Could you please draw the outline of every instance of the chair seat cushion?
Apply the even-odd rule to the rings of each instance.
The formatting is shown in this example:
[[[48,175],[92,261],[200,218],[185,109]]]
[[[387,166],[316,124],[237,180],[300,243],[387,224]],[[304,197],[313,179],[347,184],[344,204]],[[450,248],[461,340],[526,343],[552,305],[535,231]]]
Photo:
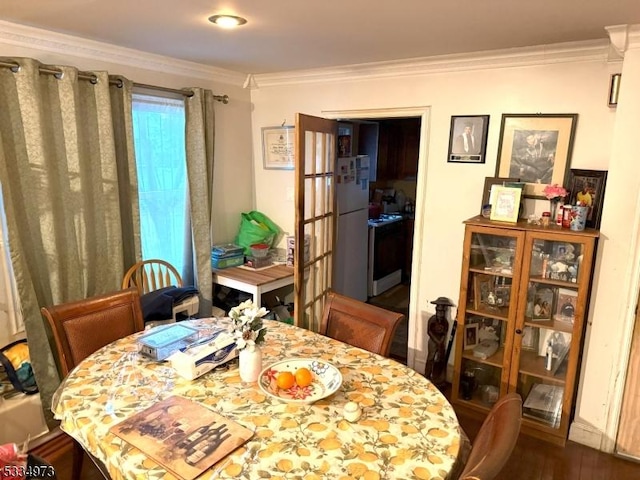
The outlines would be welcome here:
[[[153,291],[143,295],[140,298],[144,321],[161,320],[173,318],[173,307],[177,304],[191,297],[198,295],[198,290],[192,286],[180,287],[170,286]]]

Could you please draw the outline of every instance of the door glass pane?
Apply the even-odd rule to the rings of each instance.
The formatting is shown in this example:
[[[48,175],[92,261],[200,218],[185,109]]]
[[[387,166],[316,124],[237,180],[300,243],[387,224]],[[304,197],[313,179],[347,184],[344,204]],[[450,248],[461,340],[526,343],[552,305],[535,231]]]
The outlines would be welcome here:
[[[562,408],[568,361],[571,354],[571,348],[578,296],[578,281],[584,249],[584,244],[535,239],[533,244],[530,270],[519,366],[517,390],[524,399],[523,415],[535,421],[554,428],[559,428],[562,417]]]
[[[472,233],[471,240],[467,294],[467,304],[462,334],[463,338],[463,347],[459,396],[464,400],[490,408],[506,388],[508,371],[504,368],[505,360],[505,342],[511,309],[515,309],[516,299],[512,293],[514,264],[516,252],[516,238],[479,233]]]

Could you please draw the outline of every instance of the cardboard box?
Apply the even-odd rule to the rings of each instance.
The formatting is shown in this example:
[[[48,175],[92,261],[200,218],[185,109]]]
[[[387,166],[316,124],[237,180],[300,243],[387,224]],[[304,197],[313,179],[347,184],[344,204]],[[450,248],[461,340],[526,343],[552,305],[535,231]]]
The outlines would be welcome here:
[[[292,267],[294,264],[295,236],[286,236],[287,252],[287,256],[286,265]],[[310,258],[310,235],[306,234],[304,236],[304,263],[308,262]]]
[[[221,328],[197,345],[182,351],[176,352],[167,359],[179,375],[189,380],[193,380],[197,378],[218,366],[224,364],[238,356],[238,352],[234,338],[226,329]]]

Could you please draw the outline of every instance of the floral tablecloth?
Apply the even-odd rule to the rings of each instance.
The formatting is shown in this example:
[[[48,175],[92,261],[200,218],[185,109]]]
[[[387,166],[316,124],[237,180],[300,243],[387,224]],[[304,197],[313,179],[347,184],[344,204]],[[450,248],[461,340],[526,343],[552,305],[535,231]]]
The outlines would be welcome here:
[[[340,368],[344,383],[334,395],[310,405],[287,404],[264,394],[256,384],[245,384],[239,379],[237,359],[193,381],[186,380],[176,374],[167,363],[154,362],[137,352],[137,334],[112,343],[87,358],[69,374],[56,393],[52,409],[63,430],[78,440],[90,452],[106,464],[113,479],[172,479],[177,478],[152,460],[109,431],[113,425],[172,395],[179,395],[198,402],[254,431],[253,438],[201,475],[198,479],[367,479],[446,479],[458,454],[460,440],[458,421],[452,408],[443,395],[423,376],[397,362],[293,326],[273,321],[265,321],[269,331],[263,346],[263,367],[287,357],[321,358]],[[343,407],[348,402],[358,402],[364,413],[356,423],[350,423],[343,418]],[[229,319],[199,319],[188,322],[201,328],[213,324],[225,324]]]

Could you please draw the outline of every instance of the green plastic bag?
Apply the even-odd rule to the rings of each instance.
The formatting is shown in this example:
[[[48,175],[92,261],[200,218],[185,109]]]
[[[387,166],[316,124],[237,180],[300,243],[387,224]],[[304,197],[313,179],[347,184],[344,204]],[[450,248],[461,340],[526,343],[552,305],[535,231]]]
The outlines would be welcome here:
[[[241,221],[239,231],[234,242],[237,245],[243,247],[245,255],[251,255],[250,245],[262,243],[269,245],[269,247],[273,246],[273,242],[281,231],[279,227],[265,215],[258,211],[253,211],[241,214]]]

